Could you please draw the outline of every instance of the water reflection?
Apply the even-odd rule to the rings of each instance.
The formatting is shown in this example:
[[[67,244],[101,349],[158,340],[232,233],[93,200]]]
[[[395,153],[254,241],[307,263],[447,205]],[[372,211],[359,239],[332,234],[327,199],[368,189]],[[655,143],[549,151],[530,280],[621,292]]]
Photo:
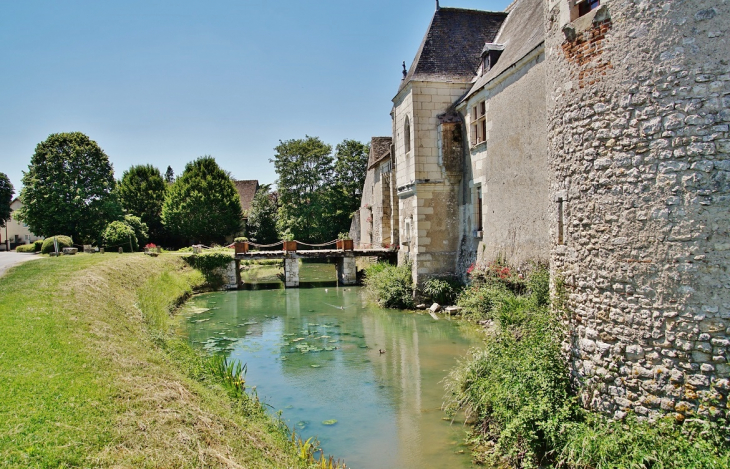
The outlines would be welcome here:
[[[247,382],[257,385],[259,397],[282,413],[286,423],[304,437],[318,436],[326,452],[342,458],[353,468],[401,467],[406,468],[442,467],[470,467],[468,455],[459,453],[465,430],[459,425],[450,426],[440,409],[444,391],[440,380],[479,338],[465,333],[447,320],[434,321],[430,316],[374,309],[368,306],[357,288],[322,288],[231,292],[203,295],[192,300],[187,308],[186,332],[193,344],[212,352],[224,354],[248,364]],[[328,420],[337,420],[334,425],[322,424]]]

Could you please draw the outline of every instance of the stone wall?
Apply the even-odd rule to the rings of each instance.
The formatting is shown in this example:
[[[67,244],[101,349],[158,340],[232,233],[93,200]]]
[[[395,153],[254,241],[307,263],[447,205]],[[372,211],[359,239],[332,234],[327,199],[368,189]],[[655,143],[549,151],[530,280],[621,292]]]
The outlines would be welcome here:
[[[566,1],[546,0],[547,35],[546,44],[549,161],[551,169],[551,269],[565,279],[569,307],[572,311],[570,348],[575,380],[583,384],[583,404],[619,416],[630,410],[651,418],[663,412],[674,412],[678,419],[695,414],[712,417],[727,409],[729,366],[727,362],[730,326],[730,235],[730,133],[730,72],[728,34],[729,3],[722,1],[695,0],[655,2],[632,0],[605,0],[599,9],[571,23]]]

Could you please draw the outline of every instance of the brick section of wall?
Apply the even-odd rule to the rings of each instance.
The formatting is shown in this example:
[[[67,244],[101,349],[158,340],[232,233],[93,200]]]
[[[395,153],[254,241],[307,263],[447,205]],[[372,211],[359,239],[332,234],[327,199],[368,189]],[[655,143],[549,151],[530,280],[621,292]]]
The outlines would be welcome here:
[[[551,168],[552,270],[565,278],[572,315],[570,347],[574,378],[582,384],[584,404],[621,417],[628,409],[648,418],[672,411],[679,420],[697,414],[712,418],[727,409],[730,370],[727,360],[730,343],[730,132],[730,72],[728,34],[729,4],[706,1],[629,2],[605,1],[602,6],[609,19],[577,33],[575,43],[562,32],[565,2],[547,1],[548,156]],[[559,244],[559,206],[562,210],[564,244]]]

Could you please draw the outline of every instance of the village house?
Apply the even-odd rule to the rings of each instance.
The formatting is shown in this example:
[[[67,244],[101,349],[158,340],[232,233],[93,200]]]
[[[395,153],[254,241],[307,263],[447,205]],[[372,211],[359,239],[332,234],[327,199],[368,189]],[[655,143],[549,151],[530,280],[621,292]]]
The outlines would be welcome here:
[[[13,213],[22,208],[22,203],[19,198],[15,198],[10,204],[11,212],[11,219],[6,222],[6,226],[0,229],[0,250],[11,250],[20,245],[29,244],[35,241],[44,238],[34,235],[25,223],[20,222],[13,217]]]
[[[549,262],[553,277],[564,280],[568,294],[572,372],[582,385],[584,405],[619,416],[630,410],[647,417],[673,411],[680,417],[696,413],[711,417],[726,407],[730,370],[727,360],[730,343],[730,91],[730,4],[714,1],[516,0],[503,13],[440,7],[438,2],[427,31],[392,100],[392,137],[374,137],[362,201],[351,231],[360,246],[395,243],[399,248],[399,264],[410,263],[417,285],[432,277],[465,277],[470,266],[481,268],[499,259],[518,267],[532,261]]]

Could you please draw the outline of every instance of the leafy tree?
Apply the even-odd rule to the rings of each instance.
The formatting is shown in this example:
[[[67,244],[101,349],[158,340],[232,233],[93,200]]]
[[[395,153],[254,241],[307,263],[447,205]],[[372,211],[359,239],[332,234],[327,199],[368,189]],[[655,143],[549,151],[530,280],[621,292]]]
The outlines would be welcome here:
[[[87,136],[79,132],[53,134],[37,145],[27,172],[23,173],[23,188],[20,195],[23,206],[19,211],[19,218],[28,225],[32,232],[39,235],[48,236],[61,233],[73,236],[75,243],[87,243],[98,239],[102,230],[111,221],[121,218],[121,209],[115,194],[115,182],[112,165],[103,150]]]
[[[187,164],[182,175],[171,185],[162,208],[162,224],[173,234],[208,244],[215,242],[222,242],[226,236],[232,235],[241,229],[242,211],[239,196],[229,175],[217,165],[213,157],[204,156]]]
[[[281,142],[275,149],[276,153],[273,161],[279,178],[277,182],[280,205],[277,227],[280,232],[290,229],[296,239],[303,241],[318,242],[328,238],[331,227],[325,220],[324,216],[327,211],[327,192],[332,182],[333,166],[332,147],[315,137],[307,136],[303,139],[295,139]]]
[[[270,185],[262,185],[256,193],[253,200],[249,214],[247,226],[247,236],[252,240],[260,244],[270,244],[276,242],[278,236],[276,227],[277,215],[277,204],[270,192]]]
[[[149,232],[148,227],[139,217],[132,215],[127,214],[124,218],[124,223],[128,225],[133,231],[138,242],[138,246],[144,246],[147,242],[149,238]]]
[[[174,181],[174,172],[170,165],[169,167],[168,165],[165,175],[165,182],[171,185]]]
[[[7,175],[3,173],[0,173],[0,227],[5,226],[6,222],[10,220],[11,212],[10,204],[11,204],[14,192],[14,188]]]
[[[168,187],[157,168],[150,165],[137,165],[124,172],[118,187],[118,191],[121,204],[126,213],[139,217],[144,224],[149,228],[149,236],[158,243],[165,235],[161,219],[162,207]],[[146,234],[145,240],[139,239],[140,244],[146,243]]]
[[[133,252],[138,250],[138,241],[133,228],[125,222],[119,221],[112,221],[105,229],[102,234],[103,245],[108,249],[115,249],[121,247],[126,252]]]
[[[370,148],[369,144],[364,144],[355,140],[345,140],[336,146],[335,152],[334,181],[330,195],[330,202],[329,207],[331,211],[330,216],[332,224],[337,226],[337,233],[349,231],[352,215],[359,207],[361,202],[359,193],[363,187],[366,175]]]

